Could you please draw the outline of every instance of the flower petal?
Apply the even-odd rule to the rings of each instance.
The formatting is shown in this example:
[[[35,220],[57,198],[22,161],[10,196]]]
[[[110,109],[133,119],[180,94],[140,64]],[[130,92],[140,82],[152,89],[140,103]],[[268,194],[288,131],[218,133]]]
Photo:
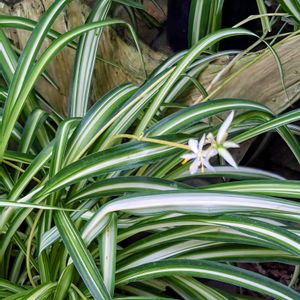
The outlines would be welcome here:
[[[241,147],[237,144],[231,141],[226,141],[223,143],[223,147],[228,148],[238,148]]]
[[[225,161],[229,163],[229,164],[235,168],[239,168],[238,167],[236,163],[230,153],[224,148],[220,148],[219,150],[218,148],[219,155],[223,157]]]
[[[234,112],[232,111],[225,120],[221,126],[218,132],[217,137],[216,139],[219,144],[221,144],[225,141],[227,137],[227,133],[228,129],[229,128],[234,116]]]
[[[211,171],[215,171],[214,167],[210,164],[208,160],[204,159],[203,158],[202,162],[205,168]]]
[[[198,153],[198,141],[194,139],[189,139],[188,142],[188,144],[191,150],[196,154]]]
[[[215,141],[215,139],[212,133],[211,132],[207,134],[205,144],[213,144]]]
[[[183,158],[181,159],[189,160],[194,159],[198,157],[195,153],[187,153],[189,154],[185,154],[179,157]]]
[[[207,160],[208,160],[219,153],[218,152],[215,148],[210,148],[212,149],[208,149],[205,151],[205,155],[204,155]]]
[[[199,160],[198,158],[194,160],[194,161],[190,166],[189,171],[190,169],[190,174],[193,175],[197,173],[198,172],[199,164]]]
[[[198,148],[198,152],[201,152],[203,148],[206,136],[204,133],[203,135],[200,141],[199,140]]]

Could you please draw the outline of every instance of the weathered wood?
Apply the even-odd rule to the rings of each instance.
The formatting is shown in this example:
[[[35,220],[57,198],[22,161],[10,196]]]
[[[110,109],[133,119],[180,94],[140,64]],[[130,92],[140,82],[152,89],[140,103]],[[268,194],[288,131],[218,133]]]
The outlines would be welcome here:
[[[210,64],[203,72],[200,77],[200,81],[205,87],[209,87],[209,91],[213,98],[222,98],[226,97],[256,100],[269,106],[274,112],[278,113],[282,111],[292,103],[299,99],[300,91],[300,37],[296,36],[279,45],[276,50],[281,60],[285,75],[285,84],[290,100],[287,99],[282,87],[277,64],[271,53],[264,54],[256,53],[246,56],[234,64],[229,71],[222,75],[214,85],[210,86],[215,77],[230,63],[230,59],[226,57]],[[100,43],[99,54],[106,60],[111,61],[120,67],[113,66],[104,62],[97,61],[94,74],[94,78],[90,98],[94,101],[110,89],[124,82],[142,83],[145,78],[137,50],[132,42],[119,37],[113,29],[107,27]],[[66,112],[71,71],[74,61],[75,51],[66,47],[49,66],[47,70],[58,86],[58,90],[42,79],[36,85],[37,90],[58,110],[62,113]],[[73,0],[63,13],[54,24],[54,29],[60,32],[64,32],[84,22],[90,8],[78,0]],[[21,16],[37,20],[53,1],[50,0],[25,0],[11,7],[0,2],[0,13]],[[158,64],[166,58],[165,54],[154,51],[142,43],[147,72],[151,72]],[[30,33],[20,30],[8,30],[10,36],[18,47],[23,48]],[[185,97],[183,101],[192,104],[202,99],[196,89],[191,89]],[[45,41],[44,48],[50,43]],[[236,77],[231,78],[235,73]],[[246,67],[251,62],[251,66]]]
[[[278,65],[274,57],[268,49],[263,54],[257,53],[251,55],[240,60],[214,85],[210,88],[209,93],[215,98],[221,98],[225,97],[247,99],[258,101],[268,106],[276,113],[280,113],[300,98],[300,36],[295,36],[279,44],[275,49],[280,59],[284,73],[284,82],[288,98],[285,93],[281,79]],[[224,62],[220,66],[216,63],[209,66],[200,77],[200,81],[207,87],[210,83],[224,67]],[[190,94],[194,104],[199,98],[199,93],[194,91]],[[230,81],[229,78],[235,74],[237,74]]]
[[[59,112],[65,114],[67,107],[67,97],[68,93],[72,67],[74,62],[75,51],[69,48],[65,48],[62,52],[60,52],[52,62],[48,66],[47,71],[58,87],[58,89],[55,88],[42,78],[37,82],[36,87],[37,91]],[[36,21],[40,19],[41,16],[53,2],[52,0],[26,0],[9,7],[0,2],[0,14],[14,15],[28,18]],[[59,16],[53,27],[53,28],[59,32],[64,32],[74,27],[84,23],[89,10],[87,6],[82,4],[79,0],[74,0],[69,4],[64,13]],[[23,30],[13,30],[9,29],[7,31],[17,47],[23,49],[30,34],[30,32]],[[43,45],[43,49],[49,45],[50,41],[47,40]]]
[[[99,49],[98,54],[106,60],[113,62],[117,67],[98,60],[95,67],[93,82],[91,92],[91,98],[93,102],[112,88],[122,83],[126,82],[141,83],[145,78],[143,68],[136,49],[133,44],[127,43],[117,35],[113,29],[106,28]],[[71,77],[72,67],[74,63],[75,54],[74,50],[66,47],[63,51],[61,51],[51,63],[47,69],[48,73],[58,86],[57,90],[41,77],[36,86],[37,91],[57,110],[62,114],[66,114],[68,97],[69,86]],[[73,0],[66,8],[64,12],[59,17],[52,28],[62,33],[84,23],[91,8],[79,0]],[[37,21],[53,1],[51,0],[25,0],[14,5],[10,6],[0,2],[0,14],[25,17]],[[146,67],[147,72],[151,72],[157,65],[161,61],[166,58],[166,56],[152,50],[143,43],[143,50]],[[29,36],[29,32],[22,30],[13,30],[9,29],[5,30],[18,48],[23,49]],[[47,47],[51,41],[45,41],[43,48]]]

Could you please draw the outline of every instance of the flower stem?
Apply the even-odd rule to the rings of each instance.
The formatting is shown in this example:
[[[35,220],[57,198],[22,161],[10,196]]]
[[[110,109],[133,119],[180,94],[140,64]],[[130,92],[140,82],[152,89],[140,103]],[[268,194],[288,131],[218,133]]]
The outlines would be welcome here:
[[[114,139],[121,138],[135,139],[135,140],[147,142],[159,144],[169,146],[186,150],[190,150],[190,148],[186,145],[185,145],[178,143],[168,141],[157,139],[144,137],[142,136],[138,136],[130,134],[120,134],[113,137]]]

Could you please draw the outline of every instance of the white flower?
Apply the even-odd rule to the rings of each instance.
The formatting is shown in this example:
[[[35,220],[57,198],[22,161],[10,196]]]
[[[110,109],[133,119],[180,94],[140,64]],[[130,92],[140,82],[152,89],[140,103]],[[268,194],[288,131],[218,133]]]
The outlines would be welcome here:
[[[225,120],[221,126],[217,134],[216,141],[212,133],[207,134],[206,144],[209,143],[211,144],[215,152],[211,151],[211,156],[218,154],[233,167],[236,168],[238,167],[232,156],[227,149],[232,148],[239,148],[239,145],[231,141],[226,141],[226,140],[228,136],[228,130],[232,122],[234,116],[234,112],[232,111]]]
[[[210,165],[209,160],[211,156],[209,151],[203,150],[203,148],[205,140],[205,136],[204,134],[199,142],[197,140],[193,139],[189,139],[188,143],[190,150],[191,148],[192,153],[185,154],[180,157],[184,159],[183,164],[192,159],[194,160],[189,169],[192,175],[198,172],[199,167],[201,168],[201,172],[204,172],[204,168],[211,169],[209,170],[214,170],[212,166]]]
[[[209,162],[210,158],[218,154],[228,163],[235,168],[238,167],[232,156],[227,149],[232,148],[238,148],[239,145],[231,141],[227,141],[228,135],[228,130],[231,124],[234,117],[234,112],[232,111],[228,116],[220,127],[216,137],[210,132],[207,136],[204,134],[199,142],[194,139],[189,139],[188,145],[192,152],[180,157],[184,159],[183,164],[192,159],[194,160],[190,167],[190,172],[192,175],[196,173],[200,167],[203,173],[205,168],[213,171],[214,169]],[[202,148],[206,145],[206,149]]]

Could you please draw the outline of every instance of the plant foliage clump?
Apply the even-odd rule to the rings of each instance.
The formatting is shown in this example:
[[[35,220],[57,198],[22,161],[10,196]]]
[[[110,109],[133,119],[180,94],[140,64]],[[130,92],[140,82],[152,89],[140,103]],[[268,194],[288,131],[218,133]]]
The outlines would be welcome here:
[[[198,74],[200,69],[211,60],[221,56],[222,52],[210,53],[220,40],[230,37],[254,34],[244,29],[238,28],[214,30],[202,36],[190,37],[194,42],[189,49],[164,62],[139,86],[130,83],[119,86],[100,98],[95,104],[88,108],[89,91],[95,61],[97,57],[96,50],[103,27],[121,24],[128,27],[140,52],[138,40],[131,25],[119,20],[107,19],[111,4],[110,0],[98,1],[85,24],[60,35],[51,29],[52,24],[69,2],[65,0],[56,0],[34,27],[32,21],[16,17],[0,16],[0,49],[1,73],[5,82],[0,91],[0,177],[0,299],[220,299],[244,299],[242,295],[228,293],[204,282],[208,279],[244,288],[279,299],[300,299],[300,294],[293,288],[298,275],[300,259],[299,203],[300,193],[298,181],[287,180],[269,172],[238,166],[227,149],[267,132],[276,131],[289,147],[296,159],[300,162],[300,146],[295,136],[300,132],[298,127],[290,124],[300,119],[300,112],[296,109],[276,117],[268,107],[256,102],[234,99],[210,99],[202,86],[198,85],[209,100],[190,107],[174,106],[176,111],[169,112],[168,106],[186,88],[187,74]],[[54,56],[67,45],[76,49],[76,57],[70,91],[68,116],[61,116],[52,110],[44,111],[45,104],[34,88],[37,79],[42,76]],[[295,272],[289,287],[261,275],[238,267],[236,262],[281,262],[295,266]],[[33,31],[19,58],[4,31],[6,26]],[[300,11],[298,2],[281,0],[286,15],[298,26]],[[215,176],[220,183],[193,187],[191,180]],[[129,6],[130,10],[141,9],[140,1],[125,1],[114,1]],[[41,52],[42,43],[48,36],[53,40],[50,46]],[[263,31],[271,24],[268,15],[262,15]],[[193,161],[182,165],[182,158]],[[258,1],[263,12],[263,1]],[[195,12],[191,18],[200,17]]]

